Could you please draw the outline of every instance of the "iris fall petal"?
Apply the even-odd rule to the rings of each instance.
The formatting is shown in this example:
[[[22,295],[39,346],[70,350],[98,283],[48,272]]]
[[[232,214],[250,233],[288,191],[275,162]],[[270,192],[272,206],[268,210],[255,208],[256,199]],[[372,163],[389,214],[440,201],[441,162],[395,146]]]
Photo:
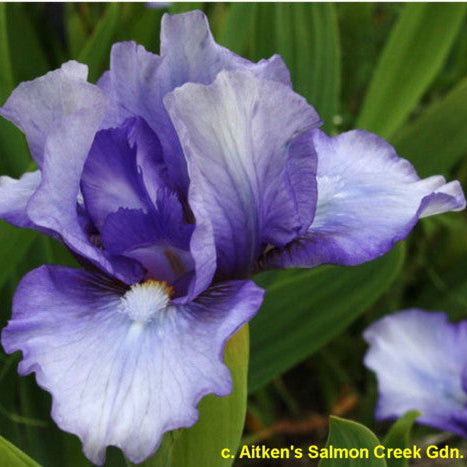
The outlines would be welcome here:
[[[24,358],[19,367],[21,374],[35,372],[38,383],[53,395],[52,415],[59,427],[81,437],[86,456],[96,464],[104,463],[106,446],[120,446],[131,461],[141,462],[155,451],[164,432],[194,424],[198,416],[196,405],[203,396],[209,393],[225,396],[231,391],[231,380],[228,368],[223,363],[223,349],[227,340],[255,314],[262,301],[263,291],[251,282],[229,282],[212,287],[195,301],[184,305],[171,306],[168,288],[161,283],[151,281],[128,288],[112,280],[82,271],[59,267],[44,266],[29,273],[22,281],[15,296],[12,319],[2,335],[2,342],[7,352],[22,350]]]
[[[331,138],[316,129],[313,138],[318,159],[317,182],[318,197],[314,219],[305,235],[292,242],[284,249],[273,250],[261,260],[262,267],[312,267],[322,264],[355,265],[377,258],[391,249],[397,241],[404,239],[412,229],[420,217],[452,210],[465,209],[465,199],[459,182],[447,183],[443,177],[435,176],[420,180],[411,164],[398,156],[391,145],[377,136],[362,130],[354,130]]]

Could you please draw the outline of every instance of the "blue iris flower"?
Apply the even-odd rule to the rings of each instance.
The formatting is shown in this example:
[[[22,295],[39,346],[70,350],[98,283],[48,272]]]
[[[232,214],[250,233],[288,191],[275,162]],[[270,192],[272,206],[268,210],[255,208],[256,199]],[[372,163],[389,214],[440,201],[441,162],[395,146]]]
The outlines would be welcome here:
[[[398,418],[410,410],[420,410],[421,416],[416,420],[423,424],[455,433],[463,437],[467,437],[467,320],[456,323],[450,323],[446,314],[439,312],[429,312],[418,309],[409,309],[388,316],[374,323],[365,331],[364,336],[370,346],[365,357],[365,365],[375,372],[377,377],[379,397],[376,412],[377,419],[381,420]]]

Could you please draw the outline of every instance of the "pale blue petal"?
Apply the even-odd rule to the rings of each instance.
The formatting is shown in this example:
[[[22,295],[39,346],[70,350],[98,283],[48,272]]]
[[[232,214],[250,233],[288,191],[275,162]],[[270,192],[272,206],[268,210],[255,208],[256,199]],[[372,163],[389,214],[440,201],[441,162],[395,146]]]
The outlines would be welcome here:
[[[467,365],[467,322],[455,324],[449,323],[446,314],[412,309],[388,316],[371,325],[363,334],[370,346],[365,358],[365,365],[375,372],[378,380],[379,399],[377,409],[377,418],[382,419],[401,417],[407,410],[419,410],[423,415],[418,419],[421,423],[467,436],[467,413],[465,409],[467,402],[467,394],[462,386],[462,375]],[[457,421],[456,417],[463,419],[463,425]]]
[[[251,282],[232,282],[216,285],[191,303],[175,306],[170,304],[169,290],[161,283],[146,283],[127,288],[111,279],[68,268],[44,266],[31,272],[22,281],[14,298],[13,317],[1,336],[6,352],[20,350],[24,353],[19,369],[22,374],[35,373],[39,385],[51,393],[53,398],[52,417],[62,429],[78,435],[82,441],[85,454],[93,463],[104,463],[106,446],[112,445],[120,447],[131,462],[141,462],[156,450],[164,433],[170,430],[193,425],[199,416],[196,407],[202,397],[211,392],[222,397],[230,393],[232,384],[228,368],[223,363],[223,349],[227,340],[257,312],[264,292]]]
[[[318,157],[318,200],[314,219],[307,233],[289,245],[286,251],[279,250],[271,251],[262,261],[262,267],[311,267],[323,264],[354,265],[375,259],[390,250],[396,242],[405,238],[413,228],[419,218],[452,210],[465,209],[465,199],[460,185],[457,181],[446,184],[446,180],[441,175],[420,179],[411,164],[398,156],[391,145],[377,136],[362,130],[350,131],[334,137],[329,137],[317,129],[314,135],[314,142]]]
[[[0,110],[0,114],[11,121],[21,129],[26,137],[32,154],[39,166],[43,164],[44,148],[47,137],[66,116],[83,108],[89,108],[95,106],[96,87],[86,82],[88,70],[87,66],[74,61],[70,61],[62,65],[60,69],[50,72],[43,76],[31,81],[21,83],[13,92],[5,104]]]
[[[45,144],[41,183],[27,204],[27,214],[31,221],[38,226],[58,233],[62,239],[72,250],[96,264],[104,270],[125,280],[118,270],[110,263],[104,252],[91,243],[86,232],[82,228],[82,224],[78,214],[78,205],[80,193],[80,184],[84,163],[87,157],[96,133],[106,111],[107,100],[97,87],[93,87],[94,95],[93,106],[83,108],[66,115],[49,133]]]
[[[41,174],[39,170],[34,172],[27,172],[18,180],[5,176],[0,177],[0,217],[10,223],[19,227],[35,228],[34,224],[29,218],[26,211],[28,202],[33,193],[36,191],[41,181]]]

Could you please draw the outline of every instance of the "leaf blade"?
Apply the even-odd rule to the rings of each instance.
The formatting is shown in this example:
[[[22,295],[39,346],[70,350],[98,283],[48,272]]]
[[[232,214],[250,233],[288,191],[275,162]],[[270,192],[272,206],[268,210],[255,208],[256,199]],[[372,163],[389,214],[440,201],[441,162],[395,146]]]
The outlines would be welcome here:
[[[435,102],[427,107],[416,120],[411,123],[393,138],[393,143],[400,154],[408,158],[415,166],[422,177],[437,173],[448,175],[453,166],[467,153],[467,133],[465,129],[467,125],[467,76],[440,101]]]
[[[384,467],[387,465],[384,459],[375,457],[374,453],[376,447],[381,445],[376,435],[363,425],[352,421],[333,416],[330,417],[330,429],[326,447],[354,449],[362,449],[367,451],[361,451],[362,455],[355,458],[324,458],[319,462],[319,467],[348,467],[365,465],[371,467]],[[369,455],[365,458],[366,453]]]
[[[277,51],[284,59],[290,70],[294,89],[308,100],[316,109],[324,122],[324,129],[331,130],[333,117],[337,114],[340,91],[341,55],[337,16],[335,5],[331,3],[293,3],[287,4],[276,3],[275,8],[275,33]]]
[[[441,68],[460,29],[467,5],[450,3],[434,4],[409,3],[405,7],[386,44],[362,106],[356,126],[372,131],[389,139],[406,120]]]
[[[288,273],[285,279],[268,284],[268,275],[257,276],[256,280],[260,286],[266,286],[267,292],[263,307],[251,323],[251,340],[249,386],[250,392],[255,391],[269,381],[316,351],[340,332],[372,304],[392,283],[402,266],[403,256],[402,244],[380,259],[357,267],[345,268],[335,266]],[[296,304],[293,309],[291,303]],[[345,295],[345,301],[341,298]]]
[[[40,467],[38,463],[37,463],[22,451],[1,436],[0,437],[0,464],[11,467]]]
[[[409,447],[409,435],[416,418],[420,416],[421,412],[414,410],[406,413],[394,423],[384,439],[383,443],[386,448],[391,448],[404,450]],[[388,457],[387,462],[388,467],[407,467],[409,463],[407,458],[398,459],[394,457]]]
[[[108,59],[114,33],[118,23],[120,12],[120,4],[113,2],[108,3],[105,11],[102,17],[97,24],[93,33],[83,47],[78,56],[78,61],[85,63],[89,66],[89,78],[92,82],[97,79],[102,71],[103,66]]]
[[[232,464],[235,453],[238,447],[243,429],[246,411],[247,395],[247,378],[249,343],[249,334],[248,325],[244,325],[230,340],[225,347],[224,360],[231,372],[234,388],[232,393],[226,397],[220,398],[211,394],[203,398],[199,405],[200,417],[197,423],[189,429],[182,429],[167,433],[155,456],[142,464],[142,467],[197,467],[201,465],[216,467],[225,467]],[[229,449],[229,456],[223,457],[220,452],[224,449]]]

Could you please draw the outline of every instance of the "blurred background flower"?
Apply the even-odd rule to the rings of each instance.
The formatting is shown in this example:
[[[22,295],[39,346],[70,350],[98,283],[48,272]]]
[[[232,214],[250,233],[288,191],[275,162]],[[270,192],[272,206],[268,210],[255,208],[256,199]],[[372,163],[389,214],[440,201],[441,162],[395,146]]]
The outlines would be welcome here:
[[[417,421],[442,430],[450,431],[466,438],[467,434],[467,320],[454,324],[449,322],[446,314],[415,309],[409,309],[387,316],[374,323],[365,330],[364,337],[370,347],[365,356],[365,365],[376,373],[378,384],[378,399],[376,415],[379,420],[395,420],[411,410],[419,410],[421,414]]]
[[[446,314],[414,309],[409,309],[387,316],[374,323],[365,330],[364,337],[370,346],[365,356],[365,365],[375,372],[378,382],[378,399],[376,415],[379,420],[395,420],[410,410],[419,410],[421,414],[417,421],[436,428],[453,432],[465,438],[467,437],[467,320],[454,324],[449,322]]]

